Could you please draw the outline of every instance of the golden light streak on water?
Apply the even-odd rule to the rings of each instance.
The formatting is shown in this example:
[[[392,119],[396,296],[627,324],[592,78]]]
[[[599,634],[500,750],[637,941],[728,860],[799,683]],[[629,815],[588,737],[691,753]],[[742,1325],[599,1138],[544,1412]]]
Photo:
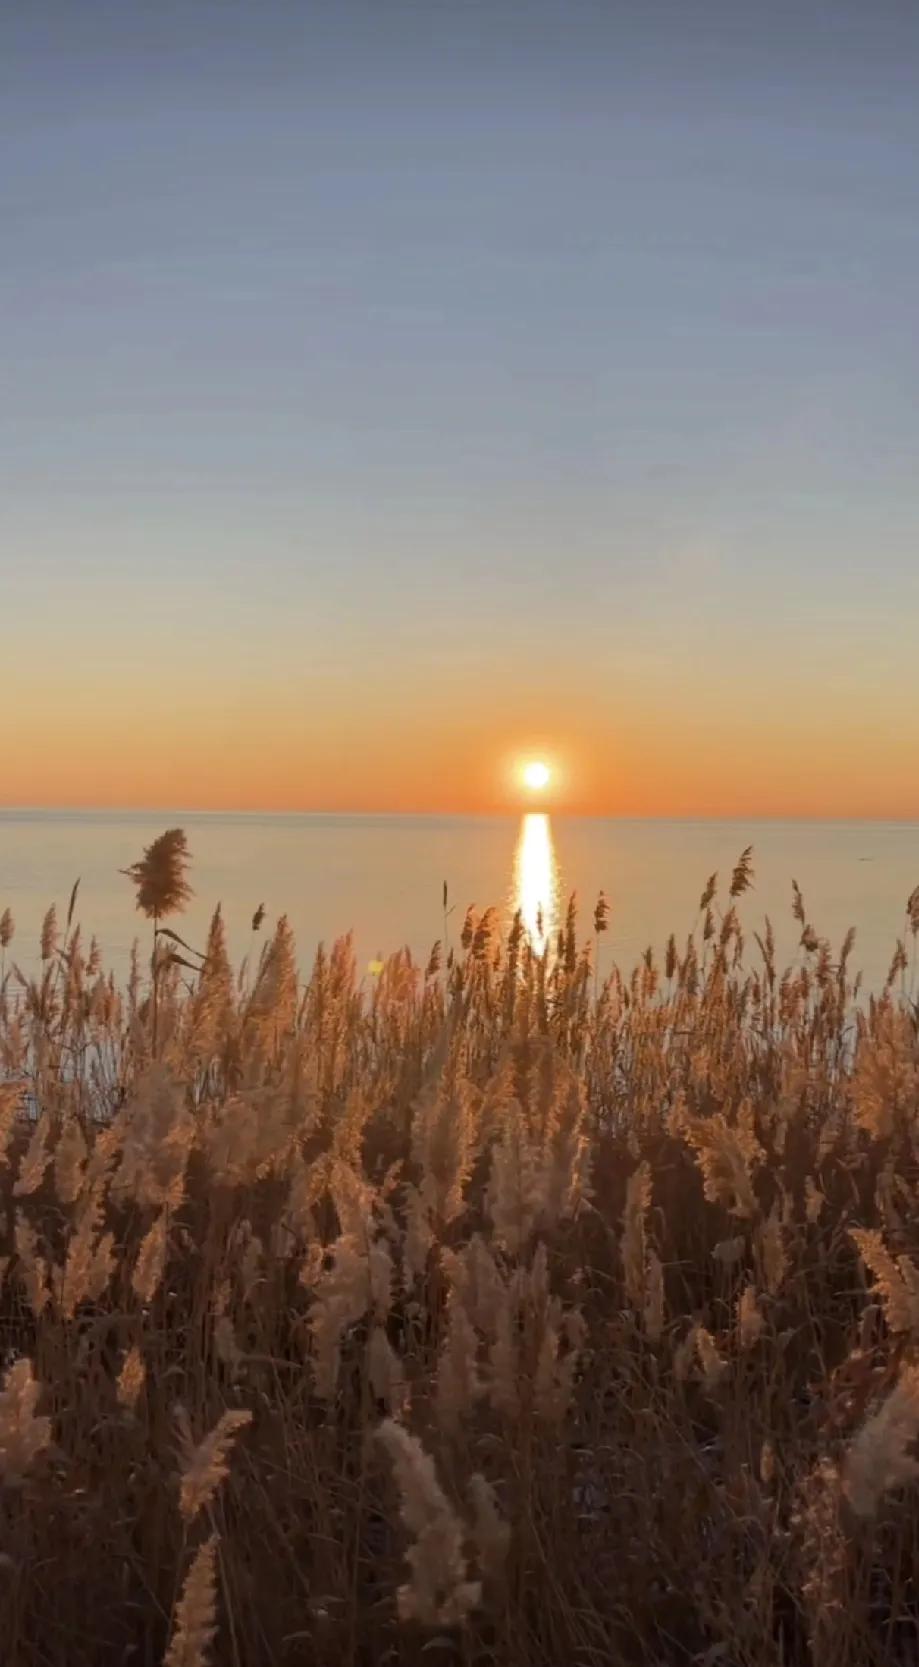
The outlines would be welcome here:
[[[515,854],[512,902],[513,908],[520,911],[524,927],[536,952],[542,954],[557,928],[559,878],[550,820],[548,814],[533,812],[522,817]]]

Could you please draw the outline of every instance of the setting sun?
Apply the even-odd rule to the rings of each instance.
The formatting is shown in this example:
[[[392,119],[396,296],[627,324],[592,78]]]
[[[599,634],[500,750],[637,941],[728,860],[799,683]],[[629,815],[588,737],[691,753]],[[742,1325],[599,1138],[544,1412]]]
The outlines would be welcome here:
[[[526,786],[531,789],[536,790],[545,788],[549,783],[551,776],[551,772],[547,764],[541,761],[535,760],[527,763],[523,770],[523,779]]]

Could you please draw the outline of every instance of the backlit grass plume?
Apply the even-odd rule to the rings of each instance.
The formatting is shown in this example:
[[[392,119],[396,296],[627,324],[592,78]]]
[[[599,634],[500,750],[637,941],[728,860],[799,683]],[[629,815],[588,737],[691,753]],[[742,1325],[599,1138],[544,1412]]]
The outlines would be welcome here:
[[[0,1482],[9,1486],[20,1482],[37,1454],[49,1444],[51,1435],[50,1419],[46,1416],[36,1416],[35,1410],[42,1388],[33,1376],[31,1362],[26,1358],[20,1358],[9,1368],[0,1391]]]
[[[172,1633],[163,1667],[207,1667],[212,1659],[210,1647],[216,1635],[217,1578],[216,1569],[218,1538],[214,1533],[198,1547],[191,1565],[175,1610]]]
[[[845,1490],[853,1510],[860,1516],[867,1517],[875,1514],[884,1495],[896,1489],[914,1484],[919,1477],[919,1465],[915,1457],[915,1444],[919,1429],[919,1367],[911,1365],[904,1368],[895,1386],[882,1404],[862,1426],[848,1450],[843,1471]]]
[[[136,888],[136,907],[148,918],[156,922],[176,912],[181,912],[193,894],[186,877],[190,856],[184,829],[168,829],[145,849],[143,857],[124,872],[133,882]]]
[[[186,877],[190,859],[186,836],[183,829],[169,829],[146,848],[141,859],[124,872],[134,883],[136,890],[136,906],[154,925],[152,968],[152,1010],[153,1020],[152,1049],[156,1055],[159,1034],[160,992],[161,975],[164,969],[158,953],[160,925],[162,919],[183,909],[193,894]],[[181,959],[173,953],[166,961]]]
[[[230,1409],[223,1412],[212,1430],[196,1445],[191,1446],[190,1431],[183,1408],[176,1414],[185,1437],[186,1455],[180,1485],[180,1508],[183,1519],[190,1523],[200,1510],[208,1506],[221,1482],[226,1478],[229,1472],[228,1456],[238,1432],[252,1421],[252,1412],[248,1409]]]
[[[405,1556],[411,1571],[409,1580],[399,1588],[397,1596],[399,1613],[403,1620],[416,1620],[432,1626],[453,1626],[461,1623],[480,1600],[481,1586],[469,1580],[463,1550],[464,1528],[440,1486],[432,1458],[424,1450],[419,1440],[395,1420],[388,1419],[380,1426],[377,1437],[390,1455],[400,1494],[402,1519],[414,1538]]]

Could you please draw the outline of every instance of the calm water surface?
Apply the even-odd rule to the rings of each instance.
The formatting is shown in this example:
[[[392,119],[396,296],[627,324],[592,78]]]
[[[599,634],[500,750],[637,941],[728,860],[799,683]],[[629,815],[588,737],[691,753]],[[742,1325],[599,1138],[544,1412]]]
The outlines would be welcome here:
[[[585,929],[601,886],[611,902],[611,927],[603,943],[601,962],[631,966],[649,942],[661,947],[671,929],[684,936],[694,923],[698,898],[708,874],[717,868],[725,879],[744,845],[755,846],[756,886],[743,901],[743,922],[753,929],[767,912],[773,920],[783,961],[794,959],[798,934],[790,913],[791,878],[798,879],[816,929],[838,944],[850,924],[857,928],[856,960],[871,985],[882,980],[904,923],[906,898],[919,880],[919,824],[877,823],[578,820],[534,815],[516,819],[235,814],[0,811],[0,909],[9,904],[18,924],[11,953],[24,966],[33,966],[41,919],[51,900],[63,911],[75,879],[81,878],[79,914],[86,932],[97,933],[109,963],[123,971],[134,935],[147,929],[133,907],[133,888],[120,873],[166,825],[185,827],[193,855],[194,902],[177,926],[191,942],[201,944],[213,906],[222,901],[235,956],[252,948],[251,916],[262,901],[270,920],[286,911],[295,930],[305,965],[318,945],[352,928],[361,965],[404,944],[421,958],[443,931],[442,888],[446,879],[455,908],[449,928],[457,936],[466,905],[520,906],[533,936],[549,931],[568,893],[578,891]]]

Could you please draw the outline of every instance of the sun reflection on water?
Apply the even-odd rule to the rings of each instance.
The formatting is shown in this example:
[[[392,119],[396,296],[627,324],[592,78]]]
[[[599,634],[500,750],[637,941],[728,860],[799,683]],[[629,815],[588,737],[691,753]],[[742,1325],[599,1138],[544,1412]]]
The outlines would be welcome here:
[[[524,927],[536,952],[542,955],[557,928],[559,883],[558,869],[549,815],[533,812],[522,817],[514,858],[512,908],[520,911]]]

